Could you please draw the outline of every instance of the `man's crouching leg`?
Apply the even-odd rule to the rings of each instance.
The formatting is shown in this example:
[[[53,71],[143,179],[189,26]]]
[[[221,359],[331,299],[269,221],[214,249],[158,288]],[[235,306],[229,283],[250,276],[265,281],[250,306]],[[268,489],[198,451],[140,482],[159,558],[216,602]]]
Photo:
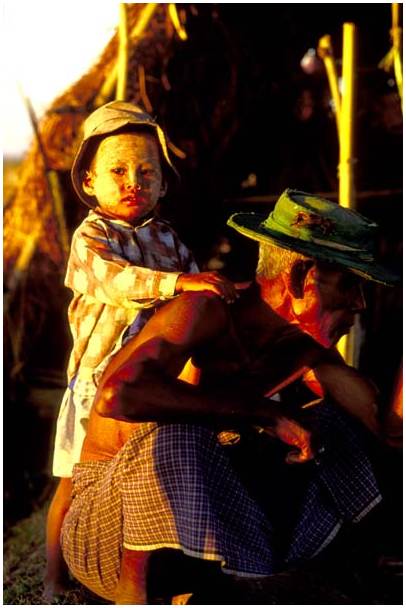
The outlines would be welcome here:
[[[147,604],[147,569],[149,558],[152,552],[135,551],[124,548],[121,561],[121,568],[119,582],[116,590],[115,603],[117,605],[131,604],[136,605],[143,605]]]

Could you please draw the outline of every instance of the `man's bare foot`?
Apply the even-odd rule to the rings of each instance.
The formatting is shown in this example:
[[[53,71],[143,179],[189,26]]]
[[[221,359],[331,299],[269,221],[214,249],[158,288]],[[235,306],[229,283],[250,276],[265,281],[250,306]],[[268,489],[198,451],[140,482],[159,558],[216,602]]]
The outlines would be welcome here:
[[[146,573],[150,552],[135,551],[124,548],[121,561],[121,569],[119,581],[115,593],[115,605],[122,605],[129,604],[136,605],[147,605],[147,594]]]

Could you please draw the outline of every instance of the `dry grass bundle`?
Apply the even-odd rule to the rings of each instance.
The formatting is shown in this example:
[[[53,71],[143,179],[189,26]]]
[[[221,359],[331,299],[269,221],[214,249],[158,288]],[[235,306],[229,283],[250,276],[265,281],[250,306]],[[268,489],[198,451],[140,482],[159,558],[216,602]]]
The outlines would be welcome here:
[[[50,258],[62,273],[64,260],[58,235],[58,227],[52,209],[52,201],[46,178],[46,169],[62,172],[69,171],[78,142],[83,121],[90,112],[101,102],[107,102],[114,97],[114,88],[104,93],[105,98],[101,99],[99,95],[103,85],[115,73],[117,55],[118,37],[117,32],[101,54],[100,58],[90,70],[52,103],[40,122],[39,130],[46,157],[46,167],[38,145],[35,139],[22,164],[19,182],[13,201],[7,207],[4,220],[4,256],[6,277],[12,272],[19,255],[37,222],[41,222],[41,231],[37,246],[40,253]],[[147,4],[127,4],[127,13],[129,36],[129,50],[127,99],[145,105],[145,81],[140,84],[139,69],[141,65],[146,78],[148,98],[155,113],[159,109],[165,89],[161,82],[167,83],[165,69],[171,53],[175,31],[167,11],[167,5],[157,5],[141,35],[137,36],[137,25]],[[74,204],[67,199],[67,193],[63,192],[66,206]]]

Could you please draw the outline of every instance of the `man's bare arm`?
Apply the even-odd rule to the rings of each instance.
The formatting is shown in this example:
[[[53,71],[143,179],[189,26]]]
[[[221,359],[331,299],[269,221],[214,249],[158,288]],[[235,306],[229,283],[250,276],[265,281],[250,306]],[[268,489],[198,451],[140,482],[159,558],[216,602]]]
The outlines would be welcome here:
[[[213,423],[219,424],[245,422],[274,426],[276,435],[286,443],[294,446],[301,453],[296,462],[311,458],[310,434],[297,423],[287,419],[277,405],[264,398],[263,386],[256,375],[252,379],[239,375],[219,379],[217,385],[211,381],[209,390],[189,385],[175,378],[186,361],[200,345],[214,342],[220,335],[230,329],[227,309],[219,299],[200,294],[192,297],[188,295],[168,304],[151,319],[139,336],[126,345],[106,370],[95,399],[95,409],[101,415],[127,421],[143,421]],[[290,334],[291,329],[286,322],[275,315],[275,325],[285,324]]]
[[[101,415],[128,421],[145,421],[156,420],[163,421],[231,420],[252,418],[255,412],[258,421],[259,412],[253,402],[261,401],[266,413],[265,401],[260,390],[255,388],[252,383],[236,386],[211,386],[208,391],[177,379],[185,364],[199,346],[215,340],[228,330],[230,321],[226,307],[217,297],[207,293],[181,295],[154,315],[136,339],[124,346],[108,367],[100,383],[95,402],[96,411]]]
[[[212,342],[215,350],[215,340],[230,329],[227,307],[213,294],[185,294],[162,308],[147,324],[137,338],[126,345],[108,367],[99,387],[95,402],[96,411],[101,415],[128,421],[137,421],[184,422],[248,422],[269,426],[286,414],[281,408],[263,397],[271,388],[287,384],[304,372],[307,365],[314,368],[322,385],[338,404],[362,418],[373,431],[373,420],[369,420],[370,407],[374,400],[374,395],[368,382],[325,349],[274,313],[276,331],[269,344],[269,351],[276,350],[276,357],[265,358],[267,374],[257,374],[254,366],[249,377],[239,374],[219,379],[217,385],[211,382],[209,390],[190,386],[176,379],[188,358],[202,345]],[[268,385],[265,391],[264,377]]]
[[[314,369],[315,374],[326,394],[330,396],[333,400],[336,403],[349,413],[360,420],[372,433],[379,434],[379,427],[377,415],[378,408],[376,404],[378,396],[375,386],[355,369],[344,364],[333,364],[329,362],[320,361]]]

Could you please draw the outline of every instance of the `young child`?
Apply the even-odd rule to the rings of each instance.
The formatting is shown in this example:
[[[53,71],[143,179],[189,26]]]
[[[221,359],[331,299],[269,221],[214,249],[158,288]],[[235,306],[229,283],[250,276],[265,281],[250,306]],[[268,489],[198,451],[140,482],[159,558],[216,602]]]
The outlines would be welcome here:
[[[158,217],[155,206],[166,191],[166,175],[177,172],[169,157],[164,133],[152,117],[133,104],[119,101],[106,104],[92,113],[84,123],[84,136],[74,161],[71,176],[78,197],[92,209],[73,236],[65,283],[74,293],[69,307],[68,316],[74,343],[68,366],[68,386],[61,405],[57,423],[52,474],[62,478],[50,508],[48,516],[47,543],[48,562],[45,580],[47,597],[59,588],[63,560],[59,548],[59,532],[65,513],[69,506],[70,480],[74,464],[79,461],[90,409],[97,387],[97,381],[110,358],[122,345],[128,337],[138,332],[158,306],[182,291],[211,290],[230,303],[235,299],[234,285],[215,272],[200,273],[191,253],[179,239],[170,225]]]

